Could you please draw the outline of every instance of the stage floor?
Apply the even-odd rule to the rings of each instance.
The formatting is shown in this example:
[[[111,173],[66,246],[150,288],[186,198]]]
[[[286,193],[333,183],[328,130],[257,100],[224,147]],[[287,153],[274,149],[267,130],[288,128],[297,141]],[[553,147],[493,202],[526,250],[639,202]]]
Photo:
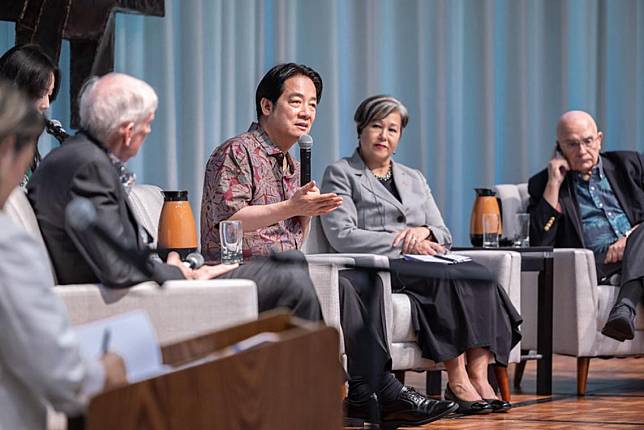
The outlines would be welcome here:
[[[419,430],[459,429],[463,430],[531,429],[644,429],[644,358],[612,359],[608,360],[592,359],[590,365],[587,393],[585,397],[576,397],[576,358],[555,355],[554,359],[553,396],[539,396],[535,395],[536,373],[536,362],[532,361],[526,366],[521,391],[513,389],[512,400],[515,406],[508,414],[494,414],[478,417],[462,417],[446,418],[424,426],[407,428]],[[425,373],[407,372],[406,383],[413,386],[421,392],[425,392]],[[511,381],[514,373],[514,365],[509,368]]]

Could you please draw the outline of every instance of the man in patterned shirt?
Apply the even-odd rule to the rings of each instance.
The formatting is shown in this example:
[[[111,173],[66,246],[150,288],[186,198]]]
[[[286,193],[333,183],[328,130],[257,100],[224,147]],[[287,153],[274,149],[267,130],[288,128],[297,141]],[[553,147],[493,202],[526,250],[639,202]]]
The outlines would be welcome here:
[[[306,66],[287,64],[272,68],[258,85],[256,108],[259,123],[253,123],[247,132],[226,141],[212,153],[206,168],[201,214],[201,249],[207,260],[219,260],[219,222],[225,220],[241,220],[244,231],[243,253],[245,258],[260,255],[269,255],[271,250],[282,251],[300,248],[311,216],[327,213],[340,205],[342,199],[334,194],[321,194],[313,181],[300,188],[299,163],[288,153],[301,135],[308,133],[315,119],[317,104],[321,96],[322,80],[316,72]],[[274,83],[283,80],[283,88]]]
[[[228,140],[214,150],[207,164],[201,212],[201,245],[204,256],[211,260],[219,260],[219,240],[218,223],[224,220],[241,220],[244,230],[243,256],[252,260],[275,251],[293,251],[300,248],[305,237],[311,217],[327,213],[335,209],[343,202],[335,193],[321,194],[314,181],[300,187],[299,164],[288,152],[301,135],[308,133],[315,119],[317,105],[321,98],[322,82],[319,74],[307,66],[289,63],[276,65],[260,81],[256,94],[256,107],[258,123],[253,123],[248,131]],[[369,318],[368,306],[359,293],[367,290],[382,291],[368,272],[343,270],[340,275],[341,324],[343,328],[350,376],[347,416],[360,419],[371,418],[374,410],[379,420],[378,404],[383,407],[382,421],[403,424],[423,424],[439,418],[454,410],[456,405],[452,402],[428,399],[397,381],[391,373],[391,362],[384,332],[384,318],[380,305]],[[382,297],[375,297],[374,302],[381,303]]]
[[[594,251],[597,275],[601,283],[620,284],[620,289],[616,302],[602,331],[604,335],[622,341],[634,338],[634,322],[636,305],[644,300],[644,228],[637,228],[644,218],[644,156],[633,151],[600,152],[603,136],[590,115],[581,111],[569,111],[562,116],[557,127],[557,144],[554,157],[550,161],[547,168],[530,179],[529,184],[531,223],[531,245],[549,245],[557,247],[587,248]]]

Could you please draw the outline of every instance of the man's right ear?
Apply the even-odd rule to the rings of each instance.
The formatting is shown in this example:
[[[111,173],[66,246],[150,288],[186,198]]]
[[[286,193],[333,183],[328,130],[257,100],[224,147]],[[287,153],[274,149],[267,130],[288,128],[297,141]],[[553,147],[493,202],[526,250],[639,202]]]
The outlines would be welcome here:
[[[266,98],[262,98],[260,102],[260,106],[262,111],[262,114],[266,116],[270,115],[270,114],[272,110],[273,104],[270,100]]]

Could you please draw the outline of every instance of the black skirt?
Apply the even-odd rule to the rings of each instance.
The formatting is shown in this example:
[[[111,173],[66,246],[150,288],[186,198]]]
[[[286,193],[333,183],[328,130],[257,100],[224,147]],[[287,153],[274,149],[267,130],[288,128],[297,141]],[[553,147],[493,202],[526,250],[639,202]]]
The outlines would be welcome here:
[[[519,328],[522,320],[503,288],[499,285],[486,267],[474,262],[451,265],[432,263],[407,262],[400,259],[390,259],[392,291],[405,294],[410,298],[412,313],[412,322],[423,357],[439,362],[455,358],[470,348],[480,347],[488,349],[494,356],[496,363],[507,366],[510,350],[522,339]],[[410,270],[423,272],[423,276],[409,274]]]

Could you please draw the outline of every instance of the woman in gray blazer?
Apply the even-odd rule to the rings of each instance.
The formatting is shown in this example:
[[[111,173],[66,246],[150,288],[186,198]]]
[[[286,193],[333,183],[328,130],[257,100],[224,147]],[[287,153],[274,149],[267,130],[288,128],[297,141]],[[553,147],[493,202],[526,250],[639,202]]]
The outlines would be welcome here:
[[[444,362],[449,377],[445,397],[460,404],[459,413],[484,413],[508,410],[511,405],[498,399],[487,379],[487,365],[492,355],[501,365],[506,365],[511,348],[520,340],[519,326],[521,319],[501,286],[475,275],[488,270],[472,262],[449,266],[425,263],[435,277],[413,277],[399,273],[403,265],[414,264],[401,260],[402,254],[417,254],[432,255],[445,252],[451,243],[451,237],[422,173],[392,160],[408,118],[407,110],[401,102],[390,96],[375,96],[362,101],[355,114],[359,145],[352,156],[335,162],[326,169],[322,184],[322,192],[333,192],[344,198],[342,205],[332,213],[320,217],[324,232],[332,247],[339,252],[364,252],[390,256],[393,291],[407,294],[412,304],[412,319],[423,356],[437,362]]]

